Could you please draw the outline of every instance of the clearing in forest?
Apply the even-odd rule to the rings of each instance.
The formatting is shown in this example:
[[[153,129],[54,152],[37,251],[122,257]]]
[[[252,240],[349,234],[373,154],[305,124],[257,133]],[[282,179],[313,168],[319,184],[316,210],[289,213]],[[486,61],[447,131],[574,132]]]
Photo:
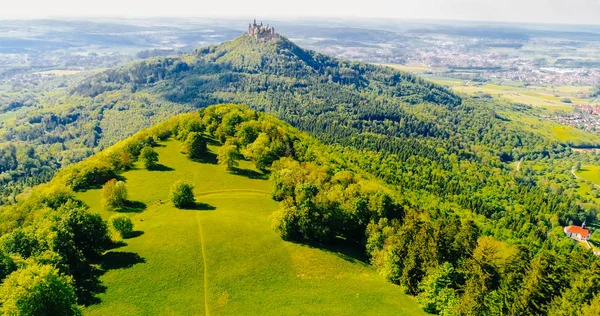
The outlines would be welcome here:
[[[400,288],[386,281],[369,265],[351,256],[283,241],[271,227],[270,215],[278,208],[278,203],[270,198],[270,182],[248,162],[240,161],[238,172],[228,173],[215,164],[216,147],[210,145],[211,153],[201,162],[188,160],[180,151],[180,143],[170,139],[156,148],[159,155],[160,171],[147,171],[138,163],[137,168],[122,175],[127,185],[132,206],[128,214],[134,221],[135,237],[125,239],[121,247],[109,251],[104,257],[104,274],[99,278],[105,288],[98,296],[98,303],[85,308],[84,313],[92,315],[140,314],[151,315],[177,314],[186,315],[210,314],[214,315],[321,314],[385,314],[420,315],[424,314],[413,298],[404,294]],[[171,184],[182,178],[194,184],[197,202],[202,203],[194,210],[181,210],[174,208],[168,199]],[[100,204],[100,189],[78,193],[78,197],[106,219],[115,213],[102,210]]]

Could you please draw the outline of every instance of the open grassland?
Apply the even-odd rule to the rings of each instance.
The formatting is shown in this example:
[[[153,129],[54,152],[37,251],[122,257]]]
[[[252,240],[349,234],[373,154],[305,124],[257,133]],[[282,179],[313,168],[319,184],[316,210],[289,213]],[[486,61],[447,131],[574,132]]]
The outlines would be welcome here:
[[[147,171],[139,168],[123,174],[132,204],[129,214],[134,221],[135,237],[124,240],[123,245],[106,253],[102,266],[105,271],[100,279],[106,289],[98,297],[100,302],[85,309],[87,315],[163,315],[168,314],[197,315],[202,314],[225,315],[339,314],[381,315],[386,314],[416,315],[424,314],[412,298],[403,294],[400,288],[387,282],[370,266],[349,255],[282,241],[271,228],[270,216],[279,206],[270,197],[270,184],[249,162],[241,161],[237,173],[228,173],[215,164],[215,154],[207,156],[204,162],[191,161],[179,152],[180,142],[168,141],[156,149],[159,154],[160,171]],[[196,198],[201,204],[194,210],[181,210],[174,208],[168,199],[170,185],[181,178],[194,184]],[[115,213],[102,210],[100,204],[100,190],[90,190],[77,196],[106,219]],[[216,147],[208,146],[214,153]]]
[[[25,113],[33,108],[34,107],[23,107],[13,111],[9,111],[4,113],[0,113],[0,123],[4,122],[8,122],[15,119],[19,114],[21,114]]]
[[[597,185],[600,185],[600,166],[593,166],[589,165],[587,166],[583,166],[580,171],[579,170],[576,174],[583,179]]]

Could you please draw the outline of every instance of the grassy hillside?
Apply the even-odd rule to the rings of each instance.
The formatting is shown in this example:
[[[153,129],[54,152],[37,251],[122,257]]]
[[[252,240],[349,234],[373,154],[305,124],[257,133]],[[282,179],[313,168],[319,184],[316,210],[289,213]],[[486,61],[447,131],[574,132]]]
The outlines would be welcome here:
[[[270,216],[279,205],[270,198],[270,185],[249,162],[241,160],[238,175],[227,173],[220,167],[210,162],[202,163],[191,161],[179,152],[180,142],[171,140],[156,148],[163,171],[147,171],[142,167],[123,173],[129,192],[130,199],[145,207],[144,211],[130,213],[139,236],[124,240],[124,245],[105,254],[107,271],[99,279],[107,287],[106,292],[99,295],[100,303],[86,308],[84,313],[92,315],[123,314],[211,314],[220,315],[261,314],[393,314],[418,315],[423,313],[414,300],[402,293],[399,287],[386,282],[372,267],[358,260],[334,251],[327,251],[282,241],[272,229]],[[180,179],[186,179],[194,184],[197,200],[206,205],[197,210],[181,210],[174,208],[168,200],[168,192],[172,183]],[[77,193],[78,197],[107,219],[115,213],[102,210],[100,203],[100,189]],[[218,148],[210,146],[211,152],[215,153]]]
[[[584,166],[578,173],[577,171],[577,175],[583,179],[588,181],[596,185],[600,185],[600,166],[588,165],[590,166]]]

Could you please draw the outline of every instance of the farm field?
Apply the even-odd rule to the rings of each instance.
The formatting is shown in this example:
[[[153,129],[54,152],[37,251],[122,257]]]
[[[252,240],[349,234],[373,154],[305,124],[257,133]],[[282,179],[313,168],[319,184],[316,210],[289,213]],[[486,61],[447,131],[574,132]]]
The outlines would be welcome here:
[[[553,87],[527,86],[508,84],[507,85],[490,83],[486,84],[481,84],[474,82],[465,82],[453,79],[448,80],[440,78],[431,78],[432,81],[442,85],[449,86],[455,91],[469,94],[484,93],[492,95],[494,97],[504,98],[510,101],[543,108],[552,111],[558,110],[567,111],[573,110],[571,105],[580,104],[586,104],[599,105],[581,97],[590,91],[591,87],[565,86]],[[565,98],[571,99],[571,104],[561,101]]]
[[[123,245],[104,254],[103,267],[106,272],[99,278],[106,289],[98,295],[99,303],[86,307],[84,313],[90,315],[140,314],[149,315],[177,314],[188,315],[208,314],[221,315],[343,314],[380,315],[384,314],[423,315],[422,311],[414,299],[403,294],[401,289],[385,280],[369,265],[349,255],[282,241],[271,227],[271,214],[279,205],[270,198],[270,183],[249,162],[241,161],[237,174],[228,173],[215,164],[215,155],[208,155],[204,163],[189,160],[179,152],[180,142],[170,140],[158,147],[160,171],[149,171],[139,168],[123,174],[133,206],[130,213],[137,236],[124,240]],[[196,199],[202,206],[195,210],[181,210],[174,208],[168,199],[170,185],[181,178],[194,184]],[[78,197],[106,219],[115,214],[101,209],[99,188],[78,193]],[[209,145],[212,152],[217,148]]]
[[[498,113],[504,117],[513,121],[521,123],[521,124],[526,130],[563,143],[567,143],[573,146],[581,146],[587,144],[595,144],[600,143],[600,135],[584,131],[573,127],[560,124],[559,123],[548,119],[544,119],[532,114],[525,112],[521,112],[506,110],[499,110]]]
[[[561,110],[569,112],[573,109],[572,105],[581,104],[600,105],[597,103],[585,98],[592,88],[591,86],[526,86],[519,82],[509,82],[507,81],[491,82],[483,84],[479,82],[469,81],[441,76],[427,75],[432,69],[422,64],[385,64],[395,69],[414,73],[443,86],[447,86],[460,93],[473,94],[481,93],[488,94],[497,98],[503,98],[515,103],[520,103],[553,111]],[[562,101],[566,98],[571,100],[570,104]]]

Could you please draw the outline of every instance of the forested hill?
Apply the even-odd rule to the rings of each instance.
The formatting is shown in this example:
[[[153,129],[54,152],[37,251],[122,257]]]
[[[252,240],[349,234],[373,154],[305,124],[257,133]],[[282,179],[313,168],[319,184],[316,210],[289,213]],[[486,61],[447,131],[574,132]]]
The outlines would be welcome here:
[[[524,190],[533,190],[536,197],[544,199],[545,188],[538,188],[527,178],[518,180],[523,187],[515,185],[515,179],[509,176],[505,163],[527,157],[534,159],[568,154],[567,147],[525,130],[496,113],[496,105],[484,100],[459,97],[444,88],[411,75],[385,67],[340,60],[302,49],[283,37],[279,39],[266,41],[244,35],[232,41],[200,49],[193,53],[169,57],[160,57],[109,70],[85,80],[64,95],[60,93],[46,95],[44,109],[32,112],[4,127],[4,133],[0,133],[0,141],[10,145],[0,150],[0,160],[7,161],[2,170],[0,196],[3,201],[15,201],[15,195],[25,187],[49,180],[56,169],[80,160],[142,129],[176,114],[216,103],[244,103],[256,110],[270,113],[327,142],[375,151],[383,156],[372,158],[382,163],[368,167],[390,183],[407,188],[421,190],[456,201],[466,208],[491,217],[513,204],[516,197],[522,199]],[[562,222],[583,220],[586,213],[564,201],[541,207],[534,203],[524,212],[547,213],[549,207],[560,213]],[[522,220],[505,225],[527,226]]]
[[[218,45],[200,49],[193,53],[176,56],[155,58],[109,70],[88,79],[65,93],[59,90],[45,95],[41,98],[43,107],[0,127],[0,161],[7,161],[0,169],[0,204],[15,200],[15,196],[26,187],[49,180],[55,170],[80,160],[140,130],[176,114],[217,103],[245,103],[255,109],[271,113],[329,142],[342,142],[379,149],[382,143],[381,134],[403,139],[426,138],[447,138],[456,133],[456,122],[468,122],[454,116],[469,114],[470,109],[461,106],[461,99],[446,89],[408,74],[388,68],[340,60],[302,49],[283,37],[277,40],[264,41],[243,35],[235,40]],[[406,144],[390,139],[384,149],[400,154]],[[487,120],[494,115],[489,111],[484,114]]]
[[[475,144],[479,150],[492,149],[491,155],[500,157],[505,161],[516,160],[529,153],[547,155],[559,144],[550,144],[542,138],[522,130],[497,115],[489,101],[470,99],[463,100],[458,96],[442,87],[412,75],[389,68],[362,63],[340,60],[302,49],[284,37],[274,40],[260,40],[243,35],[235,40],[218,45],[199,49],[193,54],[157,58],[110,70],[86,80],[71,91],[74,95],[101,98],[109,92],[131,93],[148,92],[166,102],[192,106],[197,108],[216,103],[244,103],[256,110],[272,113],[302,130],[309,131],[326,141],[354,145],[401,154],[406,146],[414,146],[415,140],[419,141],[426,151],[441,147],[457,155],[472,156],[471,146]],[[109,130],[102,137],[113,138]]]
[[[319,133],[326,129],[335,128],[327,131],[328,137],[341,138],[362,132],[372,132],[404,137],[448,137],[456,129],[454,125],[438,121],[443,115],[423,115],[422,110],[408,105],[427,104],[441,106],[437,111],[447,112],[463,103],[458,96],[439,86],[411,75],[388,68],[357,62],[343,61],[310,51],[304,50],[285,38],[267,41],[259,40],[244,35],[234,40],[220,45],[203,48],[190,55],[154,59],[108,71],[85,81],[73,90],[75,94],[93,97],[115,89],[124,89],[129,92],[149,89],[171,102],[189,104],[200,107],[223,102],[245,103],[257,110],[274,113],[281,118],[303,129]]]
[[[427,102],[451,106],[461,104],[461,99],[444,88],[406,73],[399,72],[390,68],[378,67],[370,64],[340,60],[312,51],[302,49],[284,37],[272,40],[262,40],[244,35],[236,39],[219,45],[198,49],[194,54],[171,57],[157,58],[110,70],[88,79],[73,90],[80,95],[94,96],[107,91],[125,87],[134,90],[163,81],[185,85],[168,95],[172,101],[190,100],[200,94],[233,88],[240,84],[251,85],[253,92],[268,91],[274,88],[278,90],[298,89],[313,84],[322,85],[334,90],[344,87],[389,97],[395,97],[404,102],[413,104]],[[315,94],[314,98],[324,98],[327,96]],[[210,83],[221,83],[217,86],[211,86]],[[215,78],[203,77],[217,74]]]

